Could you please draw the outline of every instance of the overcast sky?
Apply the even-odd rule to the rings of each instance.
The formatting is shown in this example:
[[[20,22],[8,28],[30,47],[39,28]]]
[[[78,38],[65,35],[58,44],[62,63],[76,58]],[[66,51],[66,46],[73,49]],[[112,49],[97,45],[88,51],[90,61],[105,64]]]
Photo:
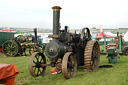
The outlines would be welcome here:
[[[95,27],[99,28],[100,25],[102,25],[102,28],[128,28],[128,0],[0,0],[0,27],[20,27],[35,28],[35,27],[39,28],[43,28],[52,29],[53,15],[53,11],[51,7],[56,6],[60,6],[62,9],[60,13],[60,18],[61,28],[64,28],[65,25],[69,26],[72,29],[81,29],[84,27],[88,27],[90,28]]]

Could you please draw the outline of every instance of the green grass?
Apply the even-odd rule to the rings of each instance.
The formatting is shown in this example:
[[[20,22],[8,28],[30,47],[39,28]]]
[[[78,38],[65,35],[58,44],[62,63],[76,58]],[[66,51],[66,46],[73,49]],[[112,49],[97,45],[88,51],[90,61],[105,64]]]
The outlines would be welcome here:
[[[2,54],[0,54],[0,63],[4,63],[13,64],[18,68],[19,74],[16,76],[15,81],[15,85],[128,85],[128,56],[120,56],[121,58],[117,60],[117,64],[109,64],[107,59],[105,55],[101,55],[100,65],[113,65],[113,67],[111,68],[100,68],[92,72],[83,72],[84,68],[83,70],[84,67],[79,67],[78,69],[75,77],[71,79],[67,80],[64,78],[62,74],[58,74],[50,75],[49,72],[51,68],[52,67],[47,67],[46,73],[45,76],[33,77],[29,74],[28,68],[28,64],[30,56],[22,57],[23,56],[17,57],[4,57],[4,55]]]
[[[101,51],[104,50],[104,45],[100,45],[100,49]]]

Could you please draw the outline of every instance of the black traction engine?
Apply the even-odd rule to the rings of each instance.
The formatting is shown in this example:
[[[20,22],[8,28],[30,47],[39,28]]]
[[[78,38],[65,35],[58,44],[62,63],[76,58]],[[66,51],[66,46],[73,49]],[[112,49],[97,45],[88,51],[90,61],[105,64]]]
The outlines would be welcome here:
[[[51,37],[52,39],[46,46],[43,52],[44,53],[38,52],[36,52],[31,55],[29,62],[29,71],[31,75],[35,77],[41,75],[42,75],[45,73],[46,67],[47,66],[55,67],[59,69],[62,69],[62,73],[65,78],[68,79],[72,78],[75,76],[77,69],[78,66],[83,66],[85,67],[84,71],[92,71],[98,68],[100,59],[100,50],[98,42],[94,40],[91,40],[91,36],[89,28],[83,28],[79,34],[75,32],[73,33],[68,32],[68,25],[67,27],[66,25],[64,30],[60,30],[60,26],[59,22],[60,12],[61,7],[57,6],[53,6],[55,7],[52,7],[53,11],[53,35],[49,35],[50,39]],[[49,60],[48,65],[46,61],[48,58]]]

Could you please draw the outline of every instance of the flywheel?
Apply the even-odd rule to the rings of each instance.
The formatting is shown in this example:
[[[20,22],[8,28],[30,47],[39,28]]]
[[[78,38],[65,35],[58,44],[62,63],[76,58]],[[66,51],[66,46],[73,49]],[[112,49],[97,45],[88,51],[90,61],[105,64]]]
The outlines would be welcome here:
[[[85,71],[92,71],[98,68],[100,60],[100,50],[98,42],[93,40],[89,40],[91,41],[88,41],[85,47],[84,54],[84,59]]]

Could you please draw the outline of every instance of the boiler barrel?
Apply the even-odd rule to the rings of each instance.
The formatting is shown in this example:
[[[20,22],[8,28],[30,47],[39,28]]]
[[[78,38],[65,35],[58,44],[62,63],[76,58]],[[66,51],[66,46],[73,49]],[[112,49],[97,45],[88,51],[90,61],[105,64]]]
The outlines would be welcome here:
[[[57,6],[53,6],[55,7],[52,7],[53,11],[53,35],[58,35],[59,33],[59,27],[60,29],[59,23],[60,15],[60,11],[61,7]]]

